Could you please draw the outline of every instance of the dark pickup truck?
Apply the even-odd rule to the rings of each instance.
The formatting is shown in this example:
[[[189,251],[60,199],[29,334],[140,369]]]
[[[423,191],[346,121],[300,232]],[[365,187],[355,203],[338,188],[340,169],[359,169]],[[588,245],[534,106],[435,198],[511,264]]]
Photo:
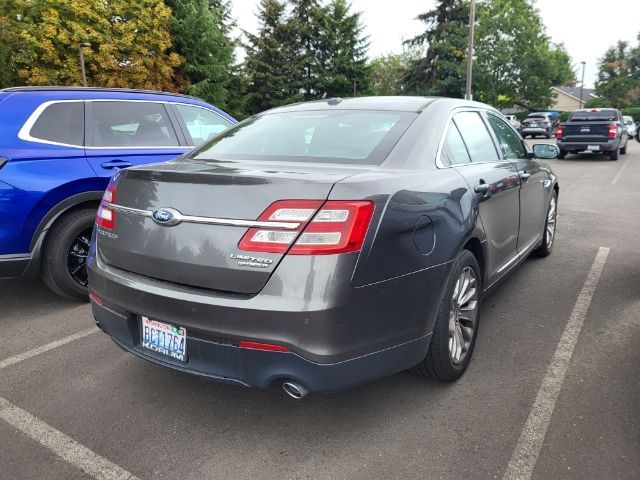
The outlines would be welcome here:
[[[557,142],[560,152],[558,158],[563,159],[567,154],[586,151],[596,153],[606,153],[611,160],[617,160],[619,155],[626,153],[628,134],[620,111],[612,108],[578,109],[571,113],[567,122],[558,125],[556,136]]]

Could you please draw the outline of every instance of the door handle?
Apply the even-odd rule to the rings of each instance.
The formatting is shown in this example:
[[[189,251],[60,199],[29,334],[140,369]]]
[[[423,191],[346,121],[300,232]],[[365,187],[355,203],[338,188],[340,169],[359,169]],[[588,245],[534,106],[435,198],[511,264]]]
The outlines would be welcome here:
[[[114,160],[108,161],[107,162],[103,162],[100,164],[102,168],[107,169],[124,168],[132,166],[131,162],[118,159]]]
[[[523,182],[526,182],[531,177],[531,173],[530,173],[526,171],[521,171],[523,172],[519,172],[521,178]]]

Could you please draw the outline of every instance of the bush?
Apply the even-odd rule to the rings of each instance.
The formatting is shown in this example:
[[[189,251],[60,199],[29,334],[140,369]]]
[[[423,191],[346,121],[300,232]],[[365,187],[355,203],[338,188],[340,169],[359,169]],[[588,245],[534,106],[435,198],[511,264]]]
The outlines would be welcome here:
[[[560,112],[558,117],[558,121],[560,122],[564,122],[568,121],[569,116],[571,112]]]

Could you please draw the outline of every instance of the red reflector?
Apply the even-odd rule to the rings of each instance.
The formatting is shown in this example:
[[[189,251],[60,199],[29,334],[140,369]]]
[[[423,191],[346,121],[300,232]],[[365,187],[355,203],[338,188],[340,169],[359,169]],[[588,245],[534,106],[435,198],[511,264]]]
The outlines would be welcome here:
[[[90,294],[89,292],[89,299],[93,302],[99,306],[103,306],[103,302],[100,297],[98,297],[95,293],[91,292]]]
[[[248,349],[265,351],[269,351],[288,352],[289,350],[288,348],[283,346],[270,344],[252,342],[248,341],[239,341],[239,347]]]
[[[564,126],[561,125],[557,127],[556,138],[558,139],[562,139],[563,135]]]
[[[115,211],[109,207],[109,204],[113,204],[115,201],[115,195],[116,185],[110,182],[104,194],[96,216],[96,224],[100,227],[107,230],[112,230],[115,226]]]

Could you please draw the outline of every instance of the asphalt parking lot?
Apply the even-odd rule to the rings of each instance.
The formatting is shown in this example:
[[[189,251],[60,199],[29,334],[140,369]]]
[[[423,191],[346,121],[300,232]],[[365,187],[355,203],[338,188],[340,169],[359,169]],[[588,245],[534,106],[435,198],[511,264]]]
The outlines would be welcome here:
[[[10,479],[59,478],[113,478],[168,479],[179,478],[388,479],[526,478],[530,471],[534,479],[591,478],[640,478],[640,385],[638,378],[640,352],[640,144],[629,141],[629,153],[617,161],[585,155],[550,161],[560,180],[558,233],[554,253],[546,259],[529,259],[485,301],[474,359],[466,375],[455,384],[441,384],[405,372],[349,391],[330,395],[310,395],[301,401],[291,400],[278,391],[259,391],[212,383],[147,363],[125,353],[94,328],[88,305],[65,301],[50,293],[39,281],[0,279],[0,477]]]

